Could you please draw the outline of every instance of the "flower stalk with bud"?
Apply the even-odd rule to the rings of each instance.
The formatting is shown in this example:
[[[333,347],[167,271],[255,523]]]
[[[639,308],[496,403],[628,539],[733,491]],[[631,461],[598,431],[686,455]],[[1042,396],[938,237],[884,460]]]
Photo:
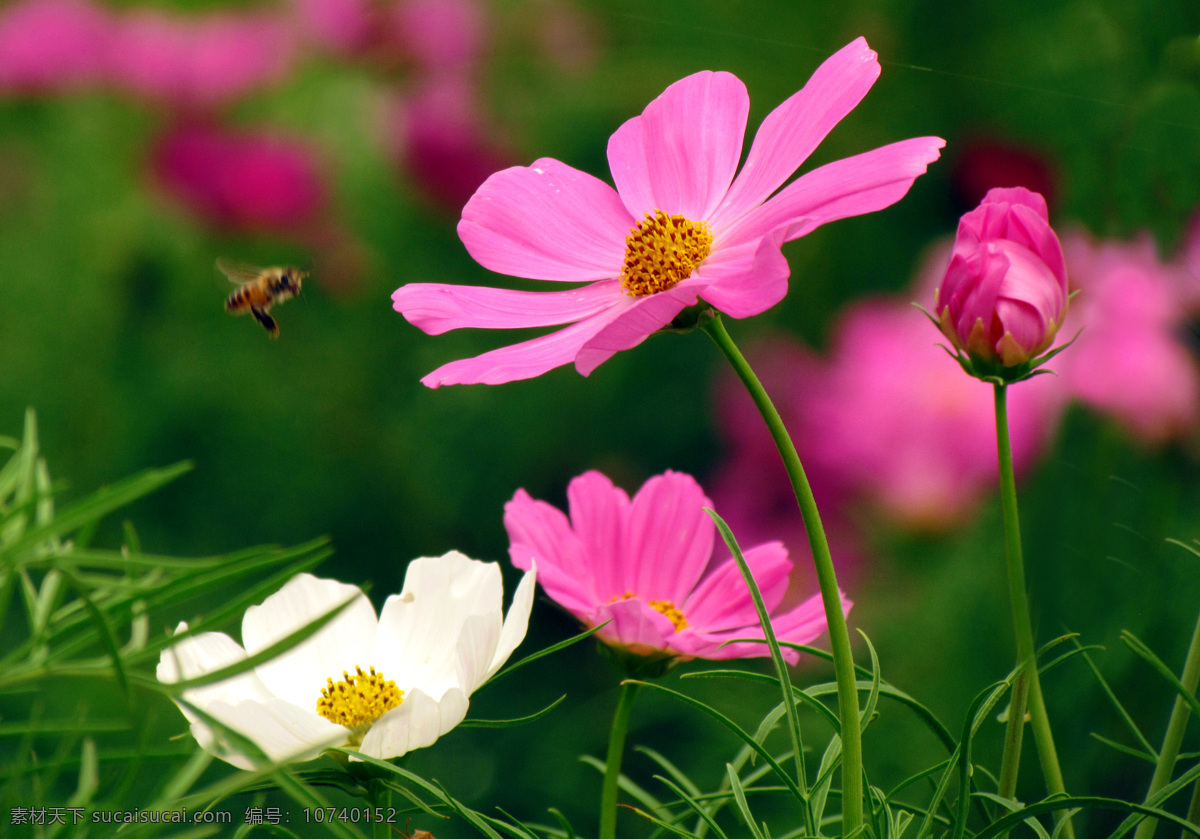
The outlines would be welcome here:
[[[1043,371],[1038,368],[1063,348],[1049,351],[1065,318],[1069,301],[1065,261],[1058,238],[1049,223],[1047,205],[1039,194],[1018,187],[990,190],[979,206],[962,217],[945,277],[935,293],[933,319],[955,348],[954,357],[967,373],[993,385],[1008,582],[1019,669],[1010,700],[998,787],[1001,797],[1015,799],[1027,703],[1044,779],[1049,793],[1066,793],[1041,689],[1025,578],[1016,491],[1008,426],[1007,387]],[[1074,835],[1068,822],[1065,836]]]

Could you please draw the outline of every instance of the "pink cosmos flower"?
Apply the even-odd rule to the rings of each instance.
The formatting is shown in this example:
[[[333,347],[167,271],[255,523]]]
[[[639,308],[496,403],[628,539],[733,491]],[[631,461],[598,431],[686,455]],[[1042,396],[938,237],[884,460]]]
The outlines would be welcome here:
[[[1084,233],[1073,233],[1064,238],[1064,246],[1072,271],[1072,281],[1081,290],[1071,317],[1083,329],[1069,351],[1055,358],[1054,367],[1066,389],[1088,406],[1115,417],[1131,434],[1148,444],[1160,444],[1200,428],[1200,368],[1183,340],[1195,278],[1185,266],[1161,262],[1149,235],[1130,243],[1093,241]]]
[[[429,335],[463,327],[506,328],[570,325],[552,334],[444,365],[422,379],[427,386],[462,383],[500,383],[533,377],[572,361],[585,376],[618,351],[636,346],[700,299],[733,317],[748,317],[770,308],[785,296],[789,269],[779,247],[829,221],[879,210],[901,199],[945,143],[933,137],[909,139],[819,167],[779,189],[837,123],[866,95],[880,71],[876,55],[860,37],[825,61],[805,86],[767,116],[757,133],[741,171],[737,173],[749,105],[745,85],[730,73],[703,71],[675,83],[609,138],[608,158],[616,188],[551,158],[494,173],[467,203],[457,230],[467,249],[485,268],[517,277],[587,284],[559,292],[534,292],[437,284],[409,284],[393,294],[394,308]]]
[[[139,95],[164,101],[176,106],[212,107],[284,78],[296,54],[296,44],[292,27],[282,18],[263,14],[249,15],[217,14],[194,18],[152,10],[145,10],[124,15],[117,20],[112,38],[109,73],[112,83]]]
[[[495,137],[497,132],[488,130],[478,102],[478,94],[475,83],[463,73],[442,73],[429,78],[406,97],[393,99],[385,105],[384,124],[385,142],[420,190],[448,208],[458,209],[498,167],[505,165],[512,159],[500,147]]]
[[[312,223],[326,204],[326,190],[314,152],[299,141],[270,133],[246,134],[211,126],[191,125],[175,129],[160,138],[153,154],[155,174],[166,189],[214,224],[232,228],[289,230]]]
[[[855,305],[840,319],[830,362],[824,375],[808,393],[793,396],[807,401],[804,424],[798,434],[809,434],[804,457],[819,474],[836,474],[851,485],[856,498],[906,528],[939,531],[959,525],[998,484],[993,389],[964,374],[931,338],[927,322],[902,300],[866,300]],[[1051,439],[1066,401],[1061,384],[1049,376],[1038,376],[1009,393],[1010,433],[1014,463],[1018,473],[1029,467]]]
[[[520,569],[538,568],[539,581],[549,596],[590,627],[611,621],[598,635],[606,642],[644,656],[666,653],[685,660],[696,657],[720,659],[769,655],[766,645],[753,642],[727,643],[730,639],[763,638],[748,588],[732,558],[706,573],[714,546],[716,528],[703,509],[712,505],[692,476],[669,471],[646,482],[632,500],[600,472],[590,471],[574,479],[568,487],[570,518],[552,505],[533,499],[521,489],[504,508],[512,561]],[[770,542],[743,551],[769,611],[775,611],[783,598],[792,564],[782,543]],[[771,619],[779,640],[807,644],[827,629],[819,594]],[[794,664],[799,654],[784,649],[784,656]],[[845,610],[852,604],[843,598]]]
[[[371,39],[375,25],[376,12],[372,0],[291,0],[294,23],[307,39],[326,49],[338,52],[350,52],[363,48]]]
[[[422,69],[433,71],[461,68],[470,63],[481,53],[485,40],[486,22],[483,7],[475,0],[402,0],[389,10],[391,39],[417,62]]]
[[[107,59],[111,19],[106,11],[83,0],[23,0],[0,10],[0,89],[44,90],[94,83],[103,73]]]
[[[978,361],[1007,367],[1022,364],[1050,347],[1067,312],[1068,292],[1065,264],[1059,241],[1049,224],[1047,206],[1043,197],[1022,187],[990,189],[979,207],[961,217],[949,267],[934,300],[934,311],[943,332],[956,348]]]

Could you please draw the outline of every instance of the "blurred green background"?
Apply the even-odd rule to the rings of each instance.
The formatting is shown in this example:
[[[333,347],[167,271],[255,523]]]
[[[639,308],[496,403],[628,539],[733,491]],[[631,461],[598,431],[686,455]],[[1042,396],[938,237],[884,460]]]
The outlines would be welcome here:
[[[373,130],[379,87],[404,83],[358,62],[316,53],[278,86],[252,93],[220,111],[226,125],[274,127],[308,138],[320,155],[331,197],[326,220],[353,243],[356,267],[323,273],[322,243],[286,231],[248,232],[214,225],[156,187],[148,163],[155,139],[175,119],[165,109],[109,91],[8,95],[0,104],[0,432],[17,436],[26,405],[38,410],[42,446],[68,500],[146,466],[193,460],[196,470],[128,511],[148,552],[201,556],[261,543],[293,544],[328,533],[337,553],[319,572],[372,587],[377,601],[400,586],[407,560],[456,548],[476,558],[508,562],[501,508],[518,487],[559,505],[570,478],[598,468],[630,491],[668,467],[705,480],[721,457],[710,401],[722,360],[703,335],[655,337],[582,378],[567,366],[531,382],[428,390],[417,379],[440,364],[511,342],[509,334],[465,332],[426,337],[391,309],[389,293],[408,281],[505,284],[471,261],[455,234],[457,210],[423,192],[416,173],[394,165]],[[1057,191],[1051,218],[1119,238],[1149,228],[1167,253],[1200,203],[1200,8],[1193,2],[933,3],[907,0],[656,4],[574,0],[588,54],[568,70],[528,44],[549,4],[508,0],[487,4],[487,44],[476,71],[491,137],[517,164],[552,156],[607,180],[607,136],[674,80],[700,69],[727,69],[744,80],[751,94],[750,131],[832,52],[862,34],[880,55],[883,75],[865,101],[823,143],[807,167],[918,134],[946,137],[945,155],[899,204],[881,213],[837,222],[787,246],[793,276],[787,300],[758,318],[729,326],[739,342],[780,329],[822,348],[838,310],[865,294],[907,288],[922,248],[953,230],[963,206],[952,181],[963,144],[982,137],[1027,148],[1046,162]],[[1178,667],[1200,602],[1196,558],[1164,541],[1199,536],[1200,485],[1195,438],[1154,450],[1135,444],[1104,418],[1072,408],[1051,450],[1021,485],[1028,570],[1040,639],[1078,631],[1139,721],[1161,737],[1170,694],[1117,640],[1127,627]],[[870,533],[872,554],[858,578],[852,622],[879,648],[885,677],[926,702],[957,730],[971,697],[1013,665],[997,506],[945,536],[911,536],[879,526]],[[546,821],[545,808],[559,807],[585,832],[592,831],[599,776],[574,758],[602,754],[619,675],[589,649],[576,648],[478,696],[471,715],[492,718],[527,714],[565,691],[569,702],[545,721],[511,731],[460,730],[407,763],[477,808],[500,804],[520,818]],[[1081,663],[1073,662],[1045,679],[1070,789],[1141,796],[1145,771],[1087,736],[1122,737],[1120,725]],[[230,287],[213,266],[222,255],[260,263],[312,265],[303,298],[275,310],[282,336],[272,343],[249,318],[231,319],[221,307]],[[736,745],[666,699],[641,697],[630,743],[648,743],[715,784]],[[929,739],[914,741],[903,711],[892,712],[865,741],[872,781],[884,785],[938,757]],[[705,682],[691,688],[750,725],[772,700],[741,686]],[[575,623],[544,601],[535,607],[527,651],[571,634]],[[154,713],[165,733],[182,731],[182,720],[166,703]],[[653,789],[650,764],[631,755],[627,771]],[[121,521],[106,521],[96,542],[116,545]],[[1029,796],[1037,795],[1033,749],[1027,749]],[[156,633],[191,615],[157,615]],[[234,8],[213,2],[179,2],[179,9]],[[799,678],[825,680],[826,670],[811,664]],[[422,825],[442,839],[460,827]]]

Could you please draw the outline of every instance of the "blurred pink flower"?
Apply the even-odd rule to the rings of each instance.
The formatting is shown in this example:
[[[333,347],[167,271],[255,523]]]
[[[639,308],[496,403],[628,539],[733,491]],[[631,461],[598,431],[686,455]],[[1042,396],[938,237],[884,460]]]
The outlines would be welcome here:
[[[212,223],[231,228],[289,230],[314,222],[326,205],[326,190],[315,154],[299,140],[268,133],[243,133],[205,125],[187,125],[175,129],[161,137],[153,154],[154,171],[165,189]]]
[[[111,17],[103,8],[82,0],[24,0],[0,9],[0,89],[42,91],[89,84],[97,82],[106,69],[109,52]]]
[[[1050,347],[1066,315],[1068,290],[1065,263],[1058,239],[1050,226],[1045,199],[1023,187],[990,189],[980,206],[961,217],[948,269],[934,300],[934,311],[943,332],[956,348],[984,364],[1009,367],[1025,363]]]
[[[782,540],[795,560],[787,603],[816,589],[817,583],[806,530],[797,507],[795,496],[777,449],[745,387],[730,371],[718,379],[714,401],[718,429],[723,441],[723,454],[714,475],[706,482],[717,510],[741,541],[751,544],[769,540]],[[778,337],[750,344],[745,353],[801,451],[807,475],[817,501],[839,580],[852,586],[867,554],[857,529],[847,517],[850,487],[821,463],[809,462],[807,441],[801,437],[809,395],[819,388],[826,366],[818,355],[790,338]]]
[[[376,23],[376,14],[371,0],[291,0],[296,27],[309,41],[335,52],[350,52],[365,47],[371,40]]]
[[[1195,431],[1200,424],[1200,372],[1192,353],[1182,340],[1195,289],[1196,277],[1183,265],[1161,263],[1149,235],[1131,243],[1097,242],[1076,231],[1063,239],[1072,281],[1080,292],[1072,306],[1072,328],[1082,330],[1070,349],[1056,357],[1052,365],[1072,394],[1096,410],[1112,415],[1136,437],[1154,445]]]
[[[1049,208],[1054,209],[1057,189],[1057,178],[1049,161],[1033,149],[1013,143],[984,137],[956,141],[950,178],[954,195],[961,207],[969,210],[978,206],[990,189],[998,187],[1024,187],[1043,196]]]
[[[483,7],[475,0],[401,0],[392,6],[389,12],[392,41],[414,59],[419,68],[430,71],[441,71],[465,67],[480,56],[485,40],[486,21]]]
[[[993,389],[966,375],[935,342],[926,322],[905,301],[877,300],[858,303],[845,313],[838,325],[829,367],[809,397],[803,434],[809,434],[805,457],[824,473],[839,473],[859,497],[905,527],[932,530],[949,529],[962,521],[998,483]],[[1038,376],[1011,389],[1008,405],[1014,466],[1019,473],[1032,464],[1052,436],[1066,399],[1062,385],[1051,376]]]
[[[212,107],[281,80],[290,68],[297,52],[293,29],[280,17],[263,14],[246,15],[216,14],[203,17],[192,17],[145,9],[118,17],[113,28],[109,64],[110,82],[133,93],[162,101],[177,107]]]
[[[481,116],[474,83],[462,74],[442,74],[429,79],[410,94],[389,103],[384,116],[385,142],[420,190],[446,207],[461,208],[493,171],[509,164],[510,159],[492,137]]]
[[[570,0],[542,0],[534,8],[534,33],[539,48],[559,70],[571,73],[581,72],[591,67],[598,57],[600,42],[604,37],[602,22]]]
[[[533,377],[570,362],[585,376],[617,352],[636,346],[700,298],[733,317],[748,317],[770,308],[786,294],[789,269],[779,247],[829,221],[882,209],[901,199],[945,143],[933,137],[906,140],[819,167],[779,190],[831,129],[863,98],[880,73],[876,55],[860,37],[823,63],[805,87],[766,117],[735,180],[750,102],[744,84],[730,73],[705,71],[676,82],[611,137],[607,154],[617,188],[551,158],[493,174],[466,205],[457,231],[471,255],[487,269],[514,276],[588,284],[556,293],[433,284],[409,284],[393,294],[394,306],[412,323],[431,335],[462,327],[509,328],[569,325],[549,335],[441,366],[421,380],[430,387],[460,383],[500,383]]]
[[[943,531],[962,523],[996,485],[998,477],[992,389],[965,375],[933,338],[927,321],[902,300],[874,299],[853,304],[839,320],[828,358],[822,366],[811,354],[793,348],[780,355],[777,342],[770,347],[783,362],[772,395],[791,432],[825,516],[835,523],[860,515],[879,516],[910,530]],[[1064,387],[1051,376],[1040,376],[1011,389],[1009,407],[1014,462],[1018,472],[1029,467],[1052,436],[1066,398]],[[744,471],[727,462],[721,473],[734,475],[713,489],[725,510],[743,506],[735,497],[750,494],[760,510],[778,510],[780,518],[794,513],[795,500],[786,481],[770,480],[774,501],[763,498],[763,486],[751,486]],[[734,461],[751,450],[745,438],[765,434],[737,417],[745,408],[733,387],[723,389],[718,409],[723,433],[731,439],[729,461]],[[850,532],[838,554],[859,560],[862,549]],[[774,474],[762,459],[764,478]]]
[[[717,531],[703,508],[712,506],[693,477],[670,471],[647,481],[632,500],[600,472],[590,471],[574,479],[568,487],[570,518],[552,505],[533,499],[521,489],[505,507],[505,523],[510,539],[510,554],[515,567],[528,570],[536,562],[539,582],[548,595],[589,627],[611,621],[598,635],[607,643],[644,656],[666,653],[684,659],[699,657],[717,659],[769,655],[765,644],[750,642],[724,644],[731,639],[764,637],[748,589],[732,558],[706,574]],[[782,543],[772,542],[742,550],[770,613],[776,611],[783,597],[792,564]],[[827,629],[819,594],[788,611],[772,616],[772,625],[779,640],[807,644]],[[795,664],[798,653],[784,649],[785,658]],[[852,604],[843,597],[847,612]]]

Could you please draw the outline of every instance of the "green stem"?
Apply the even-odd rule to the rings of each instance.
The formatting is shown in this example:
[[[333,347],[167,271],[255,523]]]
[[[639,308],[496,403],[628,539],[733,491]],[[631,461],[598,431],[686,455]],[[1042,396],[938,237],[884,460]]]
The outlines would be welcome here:
[[[1191,708],[1182,696],[1177,696],[1174,704],[1156,766],[1146,797],[1147,802],[1171,780],[1189,717]],[[1198,619],[1185,661],[1181,682],[1188,692],[1194,695],[1200,682],[1200,621]],[[1139,824],[1134,839],[1151,839],[1156,829],[1157,819],[1148,819]],[[1200,793],[1200,783],[1193,799],[1193,808]]]
[[[1194,824],[1200,824],[1200,781],[1197,782],[1193,789],[1193,793],[1186,819]],[[1200,834],[1189,831],[1184,831],[1180,839],[1196,839]]]
[[[392,835],[391,826],[387,819],[391,804],[391,791],[382,783],[375,778],[368,783],[370,805],[373,810],[372,816],[379,814],[384,815],[383,819],[377,819],[372,822],[372,833],[373,839],[389,839]]]
[[[1027,696],[1031,725],[1047,790],[1052,794],[1065,794],[1065,789],[1041,689],[1036,659],[1036,651],[1025,580],[1019,518],[1007,414],[1007,385],[996,383],[994,387],[997,443],[1009,589],[1017,651],[1017,663],[1023,669],[1014,686],[1010,705],[1000,777],[999,794],[1006,798],[1015,798],[1015,793]],[[1065,825],[1064,835],[1069,839],[1075,837],[1070,822]]]
[[[808,536],[827,620],[837,687],[842,747],[843,835],[851,835],[862,826],[863,814],[862,759],[861,732],[855,669],[846,620],[830,551],[813,494],[795,447],[779,414],[759,380],[726,331],[719,314],[714,314],[711,320],[702,321],[701,327],[714,341],[738,374],[762,416],[777,446],[792,484]]]
[[[618,795],[618,785],[625,742],[632,709],[638,685],[631,682],[624,682],[610,732],[601,800],[599,839],[615,839]]]

